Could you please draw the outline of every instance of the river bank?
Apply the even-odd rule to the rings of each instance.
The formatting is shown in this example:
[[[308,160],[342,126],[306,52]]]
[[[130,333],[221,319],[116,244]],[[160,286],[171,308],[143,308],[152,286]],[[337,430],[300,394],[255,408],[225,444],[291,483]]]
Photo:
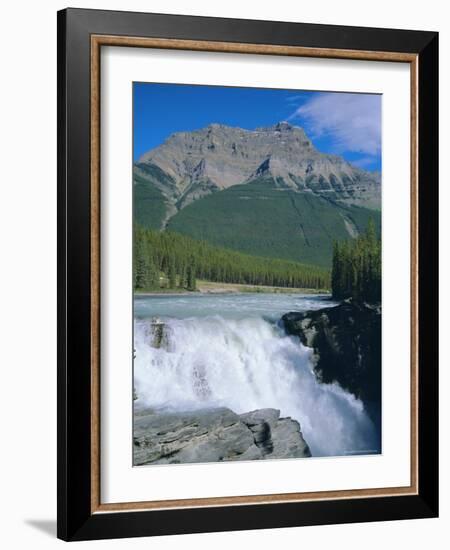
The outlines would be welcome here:
[[[320,294],[328,294],[330,290],[326,289],[298,288],[269,286],[215,282],[202,280],[197,280],[197,290],[193,291],[188,291],[184,289],[175,289],[161,288],[160,290],[144,291],[135,291],[135,296],[158,296],[162,295],[167,296],[186,296],[200,294],[237,294],[242,293],[273,294],[303,294],[307,295]]]

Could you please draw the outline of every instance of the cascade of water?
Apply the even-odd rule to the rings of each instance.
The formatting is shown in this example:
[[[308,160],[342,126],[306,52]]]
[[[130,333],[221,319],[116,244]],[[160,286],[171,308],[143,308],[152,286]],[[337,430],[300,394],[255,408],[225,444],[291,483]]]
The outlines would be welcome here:
[[[282,416],[291,416],[300,422],[303,434],[311,449],[313,456],[333,456],[373,450],[374,428],[361,402],[336,384],[330,385],[320,384],[315,377],[311,363],[311,350],[303,346],[295,339],[286,335],[281,328],[261,318],[231,319],[216,316],[182,319],[168,319],[165,325],[165,345],[156,349],[152,344],[153,338],[151,321],[135,321],[135,343],[134,384],[138,397],[137,403],[145,406],[179,411],[218,406],[225,406],[238,413],[269,407],[280,409]]]

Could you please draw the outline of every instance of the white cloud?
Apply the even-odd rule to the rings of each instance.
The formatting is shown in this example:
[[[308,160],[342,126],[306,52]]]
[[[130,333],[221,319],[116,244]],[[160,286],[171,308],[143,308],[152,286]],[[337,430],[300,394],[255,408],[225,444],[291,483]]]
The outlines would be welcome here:
[[[359,152],[371,155],[376,155],[380,153],[381,145],[381,96],[368,94],[332,93],[321,93],[299,106],[288,119],[301,121],[313,139],[326,136],[331,139],[336,153],[348,151]]]
[[[350,163],[360,168],[365,169],[369,169],[371,168],[374,161],[374,157],[372,156],[366,156],[358,159],[352,160],[351,159]]]
[[[286,101],[290,103],[294,103],[299,102],[299,100],[305,99],[306,95],[306,94],[299,93],[299,94],[287,96],[286,99]]]

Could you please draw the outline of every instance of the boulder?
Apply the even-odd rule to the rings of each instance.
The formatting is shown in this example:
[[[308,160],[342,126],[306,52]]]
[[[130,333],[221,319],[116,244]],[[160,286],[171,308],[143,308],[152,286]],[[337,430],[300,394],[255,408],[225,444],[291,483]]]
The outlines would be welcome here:
[[[309,448],[302,435],[299,422],[290,418],[280,418],[280,411],[275,409],[262,409],[240,415],[241,420],[245,423],[252,433],[256,444],[260,449],[264,457],[273,458],[289,458],[303,456],[311,456]]]

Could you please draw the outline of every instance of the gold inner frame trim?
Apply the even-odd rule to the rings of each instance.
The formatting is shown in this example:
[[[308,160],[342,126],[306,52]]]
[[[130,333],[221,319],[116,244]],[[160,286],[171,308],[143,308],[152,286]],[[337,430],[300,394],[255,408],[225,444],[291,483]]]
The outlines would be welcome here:
[[[412,495],[418,494],[418,307],[418,55],[409,53],[353,50],[274,45],[154,38],[133,37],[109,35],[91,35],[90,139],[91,229],[91,513],[116,512],[138,510],[154,510],[182,508],[217,507],[222,506],[314,501]],[[374,488],[347,490],[274,494],[133,502],[101,503],[100,408],[100,314],[101,308],[100,265],[100,218],[101,214],[100,143],[100,89],[101,83],[100,56],[101,46],[136,47],[144,48],[251,54],[362,60],[408,63],[410,67],[411,133],[411,193],[410,197],[411,253],[411,384],[410,485],[403,487]]]

